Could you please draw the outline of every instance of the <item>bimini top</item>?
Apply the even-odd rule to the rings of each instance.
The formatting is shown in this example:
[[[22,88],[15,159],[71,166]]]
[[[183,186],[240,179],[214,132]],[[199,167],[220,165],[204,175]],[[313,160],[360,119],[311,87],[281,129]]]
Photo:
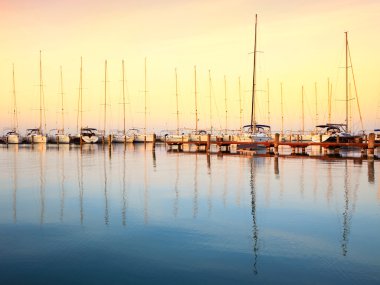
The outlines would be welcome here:
[[[255,124],[256,128],[272,128],[268,125],[260,124],[256,124],[256,126]],[[243,126],[243,128],[251,128],[253,125],[249,125],[251,124]]]

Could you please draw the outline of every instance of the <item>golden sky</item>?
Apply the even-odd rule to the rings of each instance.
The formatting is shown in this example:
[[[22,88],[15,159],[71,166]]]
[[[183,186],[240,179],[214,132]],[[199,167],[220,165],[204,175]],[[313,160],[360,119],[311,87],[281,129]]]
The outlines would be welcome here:
[[[175,67],[178,71],[178,95],[181,127],[195,128],[194,65],[197,70],[197,95],[200,128],[209,128],[211,122],[214,128],[225,129],[225,93],[227,98],[227,120],[229,129],[239,129],[240,122],[238,78],[241,78],[241,93],[244,124],[249,123],[251,97],[254,32],[254,15],[258,13],[257,93],[257,122],[268,123],[268,82],[269,86],[269,122],[274,130],[281,130],[280,84],[283,83],[284,130],[301,130],[302,112],[302,86],[304,86],[304,111],[305,129],[313,129],[316,123],[325,123],[327,119],[327,81],[329,77],[333,89],[332,108],[332,121],[344,123],[345,75],[344,71],[345,59],[344,32],[347,31],[359,101],[365,128],[369,130],[380,127],[380,81],[378,77],[380,38],[378,32],[380,25],[380,2],[376,0],[328,0],[314,1],[288,0],[251,1],[245,0],[165,0],[161,1],[145,0],[110,0],[106,1],[82,0],[51,1],[47,0],[0,0],[0,26],[1,42],[0,65],[0,128],[11,126],[12,112],[12,63],[15,67],[16,95],[20,130],[37,126],[39,119],[39,52],[42,51],[43,80],[47,129],[60,127],[60,85],[59,66],[63,68],[65,124],[73,134],[76,129],[80,60],[83,56],[83,124],[103,129],[104,103],[104,61],[108,62],[107,99],[107,129],[122,128],[121,60],[125,60],[127,104],[127,127],[142,127],[144,123],[144,59],[147,58],[147,128],[157,131],[176,128]],[[355,130],[361,129],[357,109],[357,101],[351,76],[352,125]],[[211,117],[210,106],[209,69],[211,73]]]

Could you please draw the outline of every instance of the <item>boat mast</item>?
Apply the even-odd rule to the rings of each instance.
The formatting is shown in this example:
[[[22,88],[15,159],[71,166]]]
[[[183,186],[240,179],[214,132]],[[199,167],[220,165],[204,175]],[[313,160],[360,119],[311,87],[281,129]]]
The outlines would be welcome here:
[[[15,132],[18,128],[17,112],[16,95],[15,84],[15,80],[14,63],[13,66],[12,72],[13,84],[13,129]]]
[[[208,70],[209,78],[209,103],[210,107],[209,105],[210,111],[210,133],[212,134],[213,129],[212,118],[212,85],[211,76],[211,72],[212,71]]]
[[[255,27],[254,46],[254,50],[253,55],[254,53],[253,68],[253,78],[252,95],[251,114],[251,133],[254,133],[256,130],[256,124],[255,105],[255,98],[256,78],[256,59],[257,31],[257,13],[255,16]]]
[[[147,117],[147,61],[145,56],[144,65],[144,98],[145,102],[144,113],[144,131],[145,141],[146,139],[146,135]]]
[[[198,114],[197,97],[197,89],[196,72],[196,66],[194,66],[194,81],[195,87],[194,85],[195,89],[195,120],[196,118],[195,132],[198,133]]]
[[[347,133],[349,129],[348,112],[348,32],[345,32],[345,64],[346,62],[345,69],[345,84],[346,102],[346,120],[345,118],[346,126],[346,131]]]
[[[318,99],[317,88],[317,84],[315,81],[315,107],[316,115],[315,120],[316,120],[315,122],[317,126],[318,124],[318,118],[319,120],[318,116],[319,118],[318,111]]]
[[[284,133],[284,122],[283,107],[283,83],[281,82],[280,86],[281,102],[281,135],[285,134]]]
[[[39,112],[40,110],[39,125],[39,131],[42,132],[42,94],[43,92],[42,87],[43,89],[42,84],[42,64],[41,53],[41,49],[40,51],[40,59],[39,63],[40,71],[40,105]]]
[[[227,89],[226,76],[224,76],[224,86],[225,108],[225,134],[227,134],[228,128],[228,118],[227,101]]]
[[[105,60],[105,72],[104,77],[105,75],[104,79],[105,81],[104,88],[104,101],[105,99],[104,104],[104,137],[106,134],[106,118],[107,102],[107,60]]]
[[[302,84],[302,135],[304,135],[304,87]]]
[[[82,79],[83,81],[82,72],[83,71],[82,64],[82,58],[81,56],[80,65],[80,97],[80,126],[82,130],[83,124],[83,84]]]
[[[268,118],[267,116],[268,123],[270,126],[270,90],[269,79],[267,79],[267,114]]]
[[[124,64],[124,60],[122,60],[122,86],[123,102],[123,133],[125,136],[126,132],[125,117],[125,75]]]
[[[176,134],[179,135],[179,110],[178,93],[178,85],[177,74],[177,70],[175,67],[175,83],[176,99],[176,105],[177,113],[176,111],[177,125]]]
[[[64,106],[63,93],[64,95],[63,90],[63,81],[62,66],[60,66],[60,74],[61,96],[61,111],[62,127],[62,134],[64,134]]]
[[[328,115],[328,122],[330,125],[331,121],[331,99],[332,91],[332,87],[330,83],[330,79],[328,77],[328,83],[327,81],[328,87]]]
[[[240,117],[240,130],[242,133],[243,127],[242,129],[243,125],[243,114],[242,103],[241,88],[241,84],[240,75],[238,78],[238,87],[239,97]]]

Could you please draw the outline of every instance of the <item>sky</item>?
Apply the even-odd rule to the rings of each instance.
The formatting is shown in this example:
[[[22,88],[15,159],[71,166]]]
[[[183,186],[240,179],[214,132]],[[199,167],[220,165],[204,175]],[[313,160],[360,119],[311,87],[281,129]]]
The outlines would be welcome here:
[[[126,128],[143,127],[146,113],[147,129],[157,131],[177,128],[177,98],[180,127],[195,128],[195,102],[197,102],[199,128],[236,129],[250,122],[254,40],[254,17],[258,14],[256,86],[256,119],[258,123],[270,124],[273,131],[281,131],[283,114],[284,131],[314,130],[316,124],[326,123],[328,119],[328,81],[332,87],[331,108],[331,122],[343,123],[345,119],[345,32],[347,32],[352,65],[349,69],[350,124],[355,131],[362,130],[358,109],[359,104],[364,127],[368,131],[380,127],[380,81],[378,75],[380,40],[378,33],[380,25],[380,0],[322,0],[318,1],[298,0],[270,0],[266,1],[250,0],[190,0],[186,1],[172,0],[155,1],[151,0],[110,0],[106,1],[84,0],[0,0],[0,99],[0,129],[12,126],[14,93],[16,97],[19,130],[39,126],[40,92],[40,56],[41,51],[44,120],[47,130],[62,127],[61,104],[63,94],[64,124],[69,133],[75,133],[77,128],[80,67],[81,56],[83,61],[82,79],[83,95],[82,125],[104,129],[104,109],[106,109],[106,130],[123,128],[122,72],[121,61],[125,61]],[[63,93],[60,82],[60,65],[63,69]],[[15,93],[13,87],[12,65],[15,69]],[[105,61],[107,61],[107,80],[105,80]],[[177,70],[177,89],[176,84],[175,70]],[[352,72],[355,78],[355,89]]]

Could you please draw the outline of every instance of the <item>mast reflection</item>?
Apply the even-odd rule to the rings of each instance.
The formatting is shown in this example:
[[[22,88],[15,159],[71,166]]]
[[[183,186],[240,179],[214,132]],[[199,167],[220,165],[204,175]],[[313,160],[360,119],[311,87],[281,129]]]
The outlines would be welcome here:
[[[198,213],[198,154],[195,154],[195,163],[194,180],[194,189],[193,206],[193,218],[196,218]]]
[[[77,152],[77,166],[78,180],[79,200],[80,221],[80,224],[83,225],[84,218],[83,201],[84,194],[83,177],[83,165],[82,150],[82,146]]]
[[[256,170],[255,161],[253,157],[250,162],[251,171],[250,176],[250,180],[251,208],[251,212],[253,223],[252,229],[253,245],[254,258],[253,271],[256,276],[258,273],[257,265],[258,261],[258,256],[259,246],[258,242],[259,234],[259,230],[256,219]]]
[[[14,159],[13,166],[13,207],[13,223],[17,223],[17,190],[18,186],[17,171],[17,161],[18,145],[16,144],[14,145],[13,146],[14,149],[13,154],[13,161]]]
[[[176,219],[178,215],[178,211],[179,195],[179,191],[178,187],[179,181],[179,155],[177,152],[176,159],[176,176],[174,189],[175,193],[175,198],[173,208],[173,214]]]
[[[127,201],[126,182],[126,144],[124,144],[123,159],[123,165],[122,184],[122,225],[125,226],[126,226],[126,219]]]
[[[37,149],[40,154],[39,156],[40,172],[40,223],[41,225],[44,224],[45,212],[45,178],[43,158],[45,153],[45,149],[43,148],[42,144],[40,144]]]
[[[107,190],[108,182],[107,178],[106,159],[106,151],[107,150],[103,149],[103,157],[104,175],[104,194],[105,204],[104,221],[105,225],[109,225],[109,218],[108,201],[108,194]],[[111,152],[109,149],[109,159],[111,159]]]

